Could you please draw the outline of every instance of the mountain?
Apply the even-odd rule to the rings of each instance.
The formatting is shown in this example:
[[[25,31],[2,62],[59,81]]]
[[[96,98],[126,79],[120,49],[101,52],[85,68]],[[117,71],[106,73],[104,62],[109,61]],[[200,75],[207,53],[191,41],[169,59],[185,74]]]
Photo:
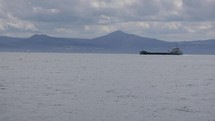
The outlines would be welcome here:
[[[46,35],[40,34],[42,35],[36,34],[28,38],[20,38],[4,37],[0,37],[0,51],[16,51],[23,52],[27,51],[36,52],[82,52],[85,48],[83,47],[89,46],[90,48],[90,44],[87,43],[88,39],[69,38],[65,38],[51,37]]]
[[[103,46],[112,50],[114,50],[118,52],[121,52],[134,53],[138,52],[143,49],[152,50],[157,51],[155,50],[160,50],[164,51],[165,49],[165,52],[167,47],[168,49],[171,45],[170,43],[163,41],[151,38],[146,38],[142,37],[132,34],[125,33],[121,31],[116,31],[107,35],[93,39],[92,41],[95,43],[97,43],[101,45],[99,46]]]
[[[0,36],[0,51],[8,51],[23,52],[27,51],[36,52],[60,52],[91,53],[139,53],[140,50],[155,51],[167,51],[173,47],[178,46],[182,49],[184,53],[189,54],[215,54],[215,40],[195,41],[172,42],[168,42],[152,38],[147,38],[139,36],[133,34],[129,34],[119,30],[100,37],[92,39],[69,38],[53,37],[41,34],[36,34],[28,38],[18,38],[12,37]]]
[[[193,41],[179,42],[178,44],[180,48],[185,52],[183,53],[194,54],[211,54],[215,55],[215,39],[212,39],[208,40],[203,40]]]

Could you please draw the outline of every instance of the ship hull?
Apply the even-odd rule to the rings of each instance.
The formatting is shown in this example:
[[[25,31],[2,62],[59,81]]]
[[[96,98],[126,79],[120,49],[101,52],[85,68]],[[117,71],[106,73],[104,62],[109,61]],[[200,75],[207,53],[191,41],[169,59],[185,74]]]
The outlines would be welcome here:
[[[150,52],[144,51],[140,51],[140,55],[182,55],[182,53],[178,53],[164,52]]]

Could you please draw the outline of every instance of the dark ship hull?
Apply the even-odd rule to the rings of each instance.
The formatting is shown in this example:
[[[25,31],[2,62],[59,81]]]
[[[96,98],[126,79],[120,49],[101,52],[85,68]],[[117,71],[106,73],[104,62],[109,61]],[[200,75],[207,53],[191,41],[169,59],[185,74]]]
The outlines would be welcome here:
[[[182,55],[182,53],[174,53],[168,52],[170,53],[166,52],[150,52],[144,51],[140,51],[140,54],[143,55]]]
[[[142,55],[183,55],[182,51],[178,48],[174,48],[169,52],[154,52],[140,51],[141,56]]]

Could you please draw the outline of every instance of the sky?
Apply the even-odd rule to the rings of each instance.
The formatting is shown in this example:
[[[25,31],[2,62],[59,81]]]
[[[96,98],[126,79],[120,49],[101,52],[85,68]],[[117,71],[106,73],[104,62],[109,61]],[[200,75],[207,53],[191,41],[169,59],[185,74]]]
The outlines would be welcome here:
[[[60,37],[83,38],[95,38],[112,32],[118,30],[125,31],[123,32],[134,34],[145,37],[149,37],[169,41],[185,41],[196,40],[215,39],[215,0],[0,0],[0,36],[28,37],[34,34],[46,34],[51,36]]]

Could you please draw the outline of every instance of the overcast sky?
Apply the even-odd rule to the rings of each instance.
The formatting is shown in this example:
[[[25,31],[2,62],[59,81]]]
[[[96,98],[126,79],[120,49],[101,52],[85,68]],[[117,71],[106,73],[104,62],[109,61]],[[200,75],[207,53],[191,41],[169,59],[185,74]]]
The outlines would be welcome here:
[[[183,41],[215,38],[215,0],[0,0],[0,35],[3,36],[29,37],[33,34],[45,34],[58,37],[69,37],[88,38],[92,38],[107,34],[116,30],[121,30],[125,32],[135,34],[146,37],[150,37],[170,41]]]

